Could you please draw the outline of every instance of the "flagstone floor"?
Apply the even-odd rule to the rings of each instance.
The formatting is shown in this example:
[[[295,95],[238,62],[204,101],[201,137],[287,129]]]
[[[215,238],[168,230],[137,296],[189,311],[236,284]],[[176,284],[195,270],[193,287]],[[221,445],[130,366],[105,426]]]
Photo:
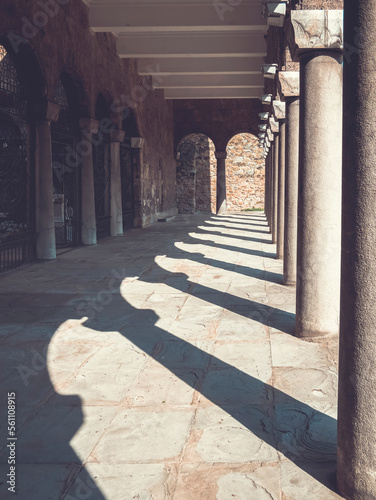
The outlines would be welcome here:
[[[281,285],[282,262],[275,259],[275,252],[263,213],[232,213],[225,216],[204,215],[178,216],[172,221],[129,231],[123,237],[102,239],[96,247],[82,247],[59,255],[56,261],[31,265],[0,278],[1,389],[0,394],[1,422],[0,498],[12,498],[9,459],[15,444],[16,462],[16,488],[19,500],[329,500],[341,498],[335,493],[337,350],[336,339],[311,344],[293,336],[295,290]],[[7,421],[8,393],[16,393],[16,435],[11,437]]]

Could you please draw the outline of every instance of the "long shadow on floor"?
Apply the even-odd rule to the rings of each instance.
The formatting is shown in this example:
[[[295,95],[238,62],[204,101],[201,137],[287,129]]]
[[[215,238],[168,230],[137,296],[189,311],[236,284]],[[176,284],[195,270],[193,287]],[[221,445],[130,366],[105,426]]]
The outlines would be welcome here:
[[[203,229],[200,227],[194,232],[200,234],[205,234],[210,235],[219,236],[222,238],[229,238],[238,240],[243,241],[248,241],[258,243],[270,244],[273,242],[269,239],[266,239],[249,237],[241,235],[236,235],[232,234],[224,233],[220,231],[209,230]]]
[[[152,310],[135,308],[122,297],[117,286],[112,289],[109,305],[100,305],[86,301],[87,310],[68,304],[69,296],[56,290],[42,293],[34,303],[34,308],[24,331],[19,330],[2,347],[1,400],[7,402],[7,392],[15,392],[17,405],[17,481],[18,495],[29,500],[87,498],[95,500],[105,500],[103,493],[87,471],[82,458],[78,456],[71,444],[84,422],[81,395],[64,396],[55,391],[47,369],[46,352],[52,336],[65,334],[77,325],[76,319],[88,314],[92,319],[86,321],[82,340],[93,341],[93,329],[103,332],[119,331],[124,337],[232,417],[251,433],[249,440],[253,434],[273,450],[277,450],[290,459],[299,462],[299,466],[321,482],[321,475],[316,474],[313,464],[320,461],[333,463],[337,446],[335,442],[336,424],[335,420],[271,386],[266,379],[260,380],[247,371],[239,369],[156,325],[159,318]],[[283,320],[289,321],[290,315],[276,308],[224,294],[205,286],[190,283],[186,275],[177,273],[175,283],[169,282],[169,286],[197,297],[209,304],[227,308],[254,321],[279,328]],[[70,353],[65,345],[60,353],[54,353],[54,373],[59,373],[59,358],[72,357],[72,371],[79,369],[75,365],[75,349],[85,351],[85,341],[78,345],[72,344]],[[108,276],[82,293],[105,292],[114,278],[109,267]],[[2,422],[1,449],[1,467],[6,470],[8,453],[5,443],[8,436]],[[6,316],[8,325],[21,321],[17,308],[12,316]],[[6,484],[0,484],[2,498],[13,498],[13,493],[7,495]],[[152,282],[152,278],[141,274],[139,281]],[[61,372],[61,383],[72,374]],[[98,385],[103,381],[102,373],[98,371]],[[99,428],[101,419],[99,414],[94,416]],[[119,279],[126,278],[129,265]],[[85,455],[83,440],[79,452]],[[155,255],[149,255],[147,260],[154,261]],[[61,326],[57,333],[55,325],[57,321]],[[228,247],[236,251],[245,250],[235,247]],[[26,293],[20,288],[20,296]],[[166,429],[166,440],[170,436]]]
[[[272,272],[237,264],[234,264],[230,269],[232,273],[241,274],[248,277],[252,277],[256,279],[266,281],[271,283],[282,284],[283,278],[282,274]],[[215,268],[221,269],[227,271],[229,270],[229,266],[225,261],[221,261],[210,257],[205,257],[205,255],[201,253],[197,252],[192,252],[187,255],[186,259],[199,263],[209,265]],[[172,255],[173,258],[179,259],[179,256]]]
[[[221,224],[214,223],[210,221],[206,221],[204,222],[210,226],[207,227],[213,228],[217,228],[231,230],[236,231],[249,232],[267,235],[268,234],[270,234],[266,225],[264,230],[246,229],[245,228]],[[226,237],[228,235],[224,233],[223,233],[219,233]],[[241,235],[238,237],[242,237]],[[252,239],[249,241],[253,241]]]
[[[226,250],[243,253],[249,255],[264,257],[266,258],[275,259],[276,255],[275,253],[268,253],[261,250],[251,249],[244,248],[230,245],[226,245],[221,243],[217,243],[212,240],[205,239],[201,239],[191,235],[192,242],[196,244],[204,244],[216,248],[220,248]],[[196,235],[197,230],[193,231]],[[270,243],[268,240],[264,243]],[[208,234],[207,232],[202,234]]]

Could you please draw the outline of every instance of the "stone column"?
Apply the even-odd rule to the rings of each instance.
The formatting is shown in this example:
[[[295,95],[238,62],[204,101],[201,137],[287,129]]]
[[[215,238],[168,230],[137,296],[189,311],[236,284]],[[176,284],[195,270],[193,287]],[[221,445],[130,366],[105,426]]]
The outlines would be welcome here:
[[[120,152],[120,143],[124,141],[125,131],[117,129],[111,131],[111,184],[110,188],[111,194],[110,206],[111,214],[111,219],[110,232],[111,236],[119,236],[123,235],[123,221],[121,179]]]
[[[226,165],[227,151],[222,151],[220,152],[216,151],[215,156],[217,160],[217,214],[225,214],[227,211],[227,206],[226,183]]]
[[[376,155],[376,105],[374,64],[376,49],[376,34],[375,30],[376,4],[370,0],[345,0],[344,105],[342,247],[342,269],[341,294],[338,418],[338,485],[341,496],[349,500],[376,499],[376,457],[375,434],[376,410],[376,338],[375,334],[376,316],[376,177],[375,173]]]
[[[270,167],[269,171],[270,181],[270,187],[269,194],[270,192],[269,205],[269,216],[270,218],[269,223],[270,229],[270,233],[273,234],[273,225],[274,197],[274,144],[273,142],[269,151],[269,155]]]
[[[281,87],[281,91],[286,101],[286,142],[285,205],[284,247],[283,278],[283,284],[294,286],[296,282],[297,258],[297,234],[298,190],[299,150],[299,72],[280,72],[278,76]]]
[[[269,191],[270,187],[269,182],[269,152],[267,156],[265,159],[265,177],[264,198],[264,210],[266,218],[269,224],[269,214],[268,210],[269,198]]]
[[[81,219],[82,223],[81,232],[81,240],[84,245],[93,245],[97,244],[97,235],[96,226],[95,207],[94,184],[93,159],[92,142],[92,135],[98,132],[99,122],[89,118],[80,120],[80,126],[82,130],[82,139],[81,143],[82,147],[81,162],[81,176],[82,180],[81,185]]]
[[[144,138],[140,137],[131,137],[132,159],[133,165],[134,187],[134,227],[143,227],[142,201],[142,192],[141,175],[143,160],[143,156]]]
[[[279,144],[278,175],[278,202],[277,225],[277,236],[276,259],[283,259],[284,239],[284,227],[285,205],[285,103],[280,101],[275,100],[273,103],[273,108],[275,116],[279,121]]]
[[[295,32],[294,57],[300,57],[300,129],[298,225],[296,336],[309,338],[338,333],[339,326],[341,224],[342,106],[342,76],[341,53],[343,27],[342,26],[342,11],[311,11],[304,10],[291,12],[292,26]]]
[[[279,160],[279,135],[277,132],[274,139],[273,156],[273,198],[272,221],[272,243],[277,243],[278,219],[278,184],[279,164],[278,166]]]
[[[43,120],[36,124],[36,149],[35,153],[36,179],[36,236],[37,258],[43,260],[50,260],[56,258],[55,220],[54,215],[53,186],[52,152],[51,141],[51,121],[57,121],[59,116],[60,106],[51,102],[46,102],[46,107],[43,111]]]

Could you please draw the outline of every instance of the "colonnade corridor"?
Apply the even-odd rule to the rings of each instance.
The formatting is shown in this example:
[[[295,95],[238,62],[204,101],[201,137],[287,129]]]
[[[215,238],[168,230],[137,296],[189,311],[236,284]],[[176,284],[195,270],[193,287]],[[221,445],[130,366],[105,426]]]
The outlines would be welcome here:
[[[7,402],[7,393],[16,392],[17,437],[16,441],[18,498],[31,500],[86,499],[95,500],[215,500],[241,499],[246,500],[328,500],[341,498],[335,492],[336,444],[337,338],[309,342],[294,337],[295,287],[282,286],[282,260],[277,260],[264,213],[246,212],[216,216],[208,214],[177,216],[175,220],[125,232],[123,237],[102,239],[97,246],[77,248],[59,255],[57,260],[31,265],[3,277],[0,283],[0,303],[2,347],[0,353],[2,406]],[[9,448],[2,447],[0,468],[8,470]],[[0,423],[3,435],[6,423],[3,417]]]

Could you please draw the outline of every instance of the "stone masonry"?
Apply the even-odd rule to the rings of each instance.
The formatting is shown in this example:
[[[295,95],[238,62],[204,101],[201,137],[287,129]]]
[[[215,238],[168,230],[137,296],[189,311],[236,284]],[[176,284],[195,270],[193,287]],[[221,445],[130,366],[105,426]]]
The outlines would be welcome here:
[[[192,134],[181,141],[178,148],[177,171],[177,205],[180,213],[210,212],[215,213],[216,209],[216,175],[217,162],[215,156],[215,147],[213,142],[206,136],[202,134]],[[230,140],[227,147],[226,173],[227,177],[227,202],[229,210],[240,210],[257,207],[262,209],[264,202],[264,179],[265,175],[264,160],[256,137],[250,134],[243,133],[237,135]]]

